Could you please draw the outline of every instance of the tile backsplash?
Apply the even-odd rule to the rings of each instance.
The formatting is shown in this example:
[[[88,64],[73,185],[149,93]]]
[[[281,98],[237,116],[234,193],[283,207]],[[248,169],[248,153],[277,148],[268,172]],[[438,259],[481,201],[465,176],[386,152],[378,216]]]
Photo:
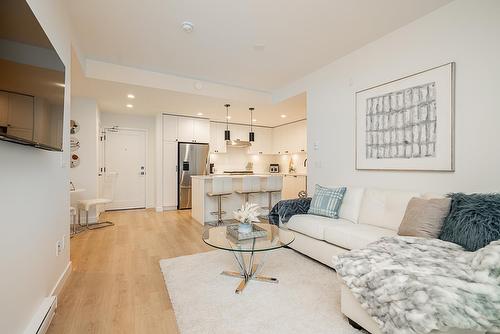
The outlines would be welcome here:
[[[269,164],[274,163],[278,163],[280,166],[280,171],[283,173],[288,173],[290,160],[292,160],[296,170],[296,173],[306,173],[307,169],[304,165],[304,161],[307,157],[306,153],[293,154],[289,155],[270,155],[248,154],[246,148],[240,148],[228,147],[226,153],[216,153],[210,154],[210,162],[214,163],[215,173],[222,173],[226,170],[245,170],[247,165],[249,162],[253,163],[253,169],[254,173],[269,173]]]

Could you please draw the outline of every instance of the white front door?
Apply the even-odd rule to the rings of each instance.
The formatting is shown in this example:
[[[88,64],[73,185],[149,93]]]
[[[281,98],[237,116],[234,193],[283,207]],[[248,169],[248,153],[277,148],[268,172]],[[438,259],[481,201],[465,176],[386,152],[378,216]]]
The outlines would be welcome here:
[[[130,129],[105,129],[104,152],[104,164],[105,172],[110,174],[115,175],[112,203],[105,206],[107,210],[142,208],[146,208],[146,176],[147,170],[146,165],[147,133],[146,131]]]

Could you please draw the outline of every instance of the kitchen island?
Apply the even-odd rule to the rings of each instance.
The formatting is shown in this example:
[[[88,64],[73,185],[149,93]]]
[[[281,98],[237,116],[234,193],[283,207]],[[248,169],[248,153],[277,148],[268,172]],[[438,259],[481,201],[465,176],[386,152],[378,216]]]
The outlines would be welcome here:
[[[217,221],[217,216],[210,213],[217,211],[217,199],[206,195],[212,191],[212,182],[214,178],[221,177],[228,177],[232,179],[232,189],[227,189],[232,192],[229,196],[224,196],[222,202],[222,211],[227,212],[223,215],[223,219],[233,219],[233,211],[240,209],[244,201],[244,195],[237,193],[242,187],[242,181],[245,175],[234,175],[217,174],[213,175],[208,175],[192,176],[192,217],[198,222],[203,225],[206,223]],[[268,193],[262,192],[249,195],[249,202],[258,204],[262,207],[268,207]],[[267,179],[272,175],[266,174],[253,174],[260,177],[261,189],[265,189],[267,184]],[[281,192],[272,193],[272,203],[275,204],[281,199]],[[267,208],[262,210],[267,213]]]

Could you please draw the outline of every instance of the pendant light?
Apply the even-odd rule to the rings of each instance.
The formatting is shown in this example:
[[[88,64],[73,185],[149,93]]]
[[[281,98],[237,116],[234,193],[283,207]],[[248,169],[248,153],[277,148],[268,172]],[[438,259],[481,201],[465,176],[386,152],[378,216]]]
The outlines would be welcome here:
[[[229,118],[229,113],[228,109],[230,106],[230,104],[226,104],[224,105],[226,108],[226,130],[224,132],[224,137],[226,141],[232,140],[230,138],[229,122],[228,124]]]
[[[249,140],[250,142],[254,142],[255,140],[255,134],[253,130],[253,112],[255,108],[251,107],[249,108],[251,116],[250,119],[250,125]]]

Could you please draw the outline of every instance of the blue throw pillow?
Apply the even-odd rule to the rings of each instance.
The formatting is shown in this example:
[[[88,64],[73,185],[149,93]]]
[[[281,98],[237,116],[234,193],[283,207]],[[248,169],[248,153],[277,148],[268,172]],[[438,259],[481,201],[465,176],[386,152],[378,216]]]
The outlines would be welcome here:
[[[448,195],[452,199],[450,212],[448,216],[445,218],[439,239],[452,242],[460,245],[469,251],[475,251],[486,246],[491,242],[500,239],[500,194],[471,194],[455,193]]]
[[[338,219],[338,214],[346,189],[345,187],[335,188],[329,188],[316,185],[314,194],[308,212],[310,214],[324,216]]]

